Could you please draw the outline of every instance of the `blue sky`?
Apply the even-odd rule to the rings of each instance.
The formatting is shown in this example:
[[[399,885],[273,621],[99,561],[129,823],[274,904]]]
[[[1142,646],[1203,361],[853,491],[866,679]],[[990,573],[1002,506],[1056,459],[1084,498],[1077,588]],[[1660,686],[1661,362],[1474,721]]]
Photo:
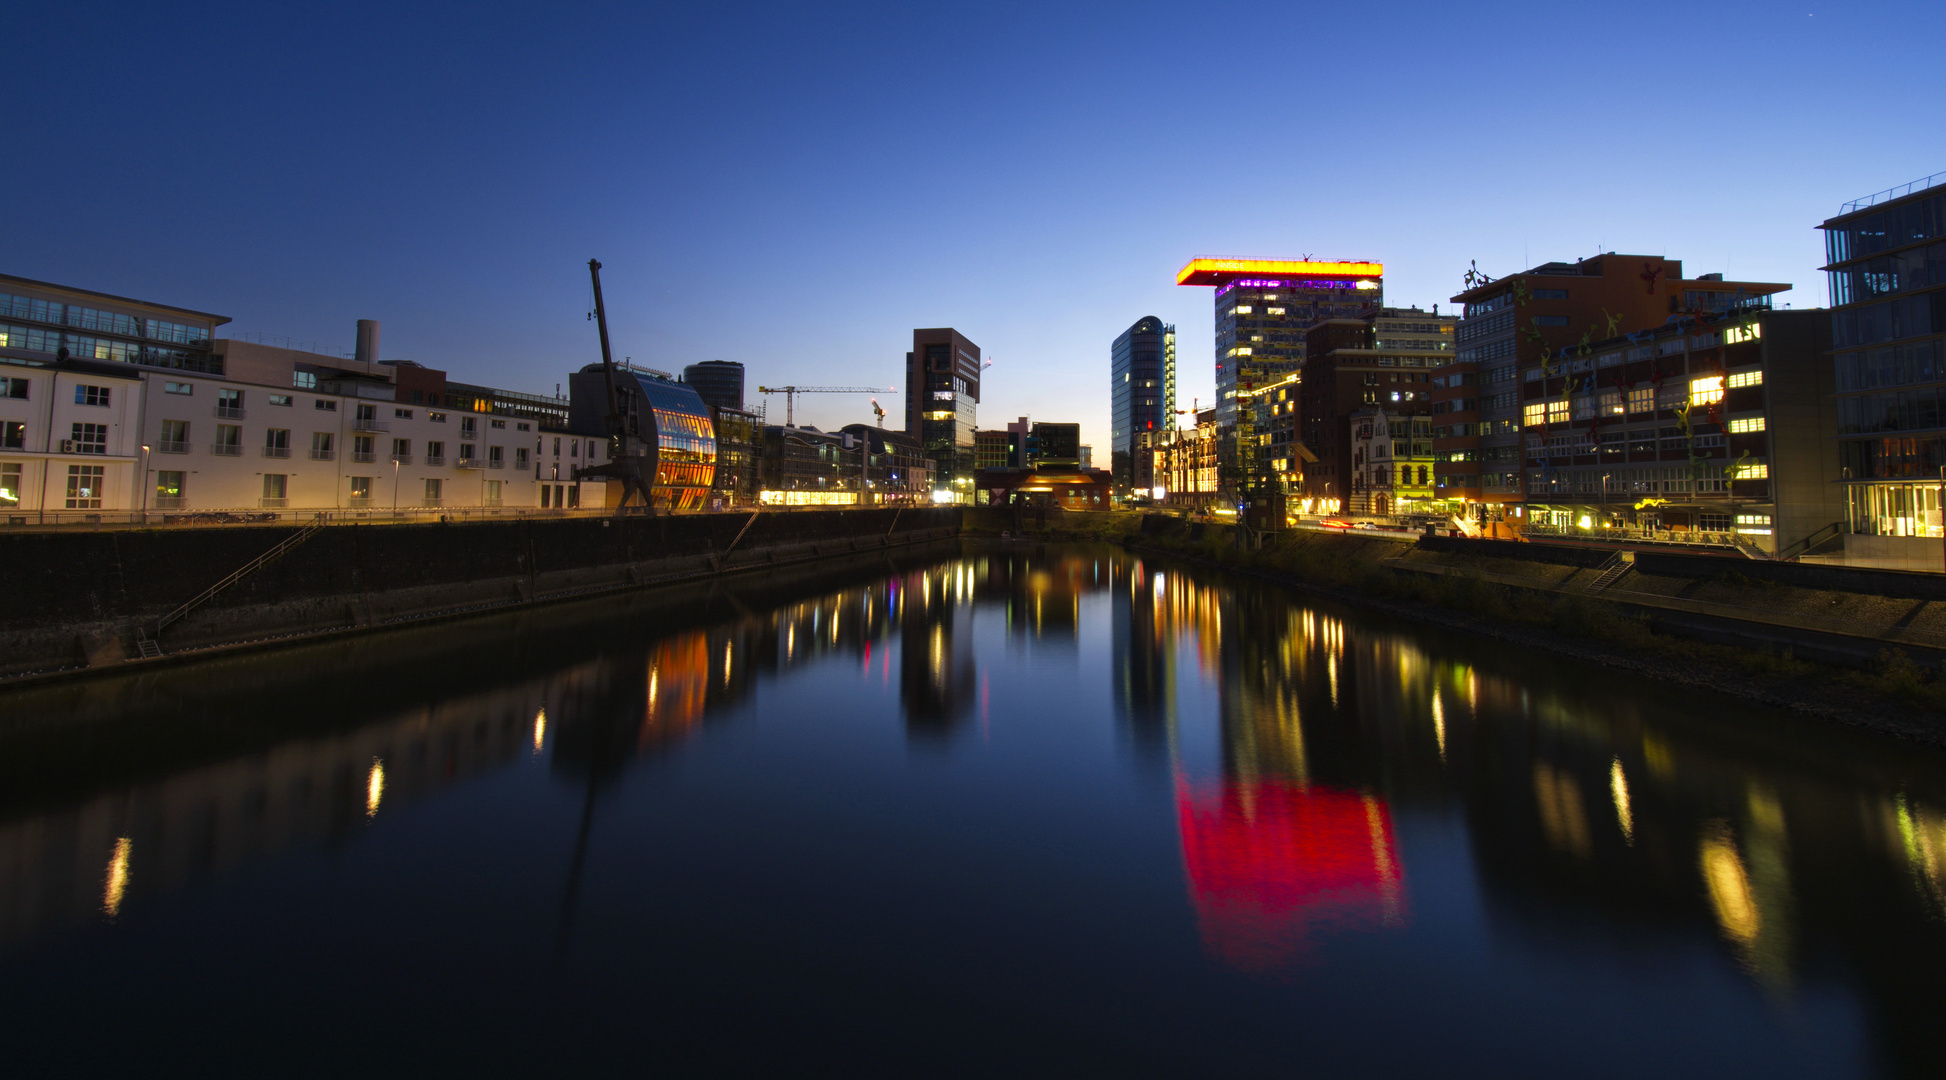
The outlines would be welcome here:
[[[1937,61],[1946,7],[1935,3],[1651,3],[1624,4],[580,5],[32,5],[10,14],[4,91],[11,132],[0,271],[229,314],[230,331],[349,351],[358,317],[384,322],[383,354],[447,368],[455,378],[544,392],[597,354],[584,263],[600,257],[617,352],[667,370],[707,358],[743,361],[751,383],[900,384],[911,327],[955,325],[993,357],[979,419],[1078,420],[1105,458],[1109,342],[1146,313],[1179,325],[1182,407],[1214,385],[1210,291],[1174,287],[1174,271],[1196,254],[1382,260],[1391,303],[1445,303],[1471,260],[1494,275],[1605,249],[1682,257],[1686,270],[1793,283],[1796,307],[1824,303],[1818,224],[1844,201],[1946,169],[1946,86]],[[806,398],[799,418],[826,427],[870,418],[864,397]]]

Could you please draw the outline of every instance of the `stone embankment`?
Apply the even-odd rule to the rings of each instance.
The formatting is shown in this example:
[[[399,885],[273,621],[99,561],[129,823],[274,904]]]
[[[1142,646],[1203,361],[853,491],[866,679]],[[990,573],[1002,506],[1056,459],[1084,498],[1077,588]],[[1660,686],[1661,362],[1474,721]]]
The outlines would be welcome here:
[[[945,539],[959,534],[960,510],[926,508],[708,514],[658,517],[527,519],[456,524],[347,524],[317,529],[156,633],[178,608],[300,532],[297,528],[130,530],[79,534],[31,533],[0,535],[0,557],[9,568],[11,609],[0,637],[0,680],[95,670],[178,657],[570,599]]]

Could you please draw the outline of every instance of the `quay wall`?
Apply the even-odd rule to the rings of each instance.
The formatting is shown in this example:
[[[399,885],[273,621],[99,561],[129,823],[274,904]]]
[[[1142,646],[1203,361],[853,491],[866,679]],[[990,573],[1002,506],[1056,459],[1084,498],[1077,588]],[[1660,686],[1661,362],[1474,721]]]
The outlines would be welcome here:
[[[957,536],[961,510],[928,508],[744,513],[640,517],[529,518],[458,523],[347,524],[326,526],[206,602],[162,633],[158,642],[167,654],[273,637],[312,634],[582,595]],[[138,656],[137,630],[151,634],[160,618],[299,531],[297,526],[0,534],[0,564],[8,567],[10,606],[0,630],[0,677],[119,663]]]

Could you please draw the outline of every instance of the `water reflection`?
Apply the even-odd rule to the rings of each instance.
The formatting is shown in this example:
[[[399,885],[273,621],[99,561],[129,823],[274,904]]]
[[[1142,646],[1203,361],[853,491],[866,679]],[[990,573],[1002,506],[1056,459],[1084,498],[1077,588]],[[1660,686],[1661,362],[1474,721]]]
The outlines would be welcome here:
[[[566,939],[590,889],[593,838],[643,812],[612,793],[642,790],[654,762],[697,761],[704,731],[786,715],[817,732],[876,717],[901,750],[853,779],[914,800],[908,771],[964,768],[960,808],[990,842],[965,889],[1008,872],[1010,826],[1039,838],[1090,821],[1106,851],[1157,825],[1173,907],[1146,909],[1125,949],[1164,958],[1173,932],[1230,993],[1255,993],[1351,970],[1362,949],[1418,950],[1430,964],[1455,953],[1556,957],[1566,968],[1606,972],[1617,941],[1640,963],[1700,954],[1780,1016],[1836,994],[1862,1001],[1884,1061],[1911,1070],[1946,1054],[1930,972],[1946,958],[1946,771],[1940,757],[1633,679],[1293,599],[1259,585],[1107,550],[1007,546],[947,559],[867,560],[841,570],[619,601],[229,664],[219,680],[192,669],[11,698],[9,715],[62,718],[0,731],[0,944],[16,951],[92,923],[123,932],[154,899],[219,884],[289,850],[344,848],[458,786],[509,770],[580,810],[573,834],[563,825],[544,873]],[[1022,797],[1062,781],[1049,763],[1131,778],[1115,797],[1154,800],[1152,817],[1072,780],[1114,812]],[[1087,936],[1100,913],[1045,895],[1015,963],[1033,973],[1049,941]],[[1105,758],[1093,743],[1032,761],[1008,736],[1071,729],[1111,732]],[[846,872],[893,882],[926,854],[923,845],[879,866],[851,850]],[[1627,985],[1590,994],[1589,1012],[1647,1008]],[[768,881],[756,867],[753,891],[788,896],[799,881]],[[1478,976],[1483,1001],[1498,993],[1491,970]],[[807,811],[782,800],[766,816]]]

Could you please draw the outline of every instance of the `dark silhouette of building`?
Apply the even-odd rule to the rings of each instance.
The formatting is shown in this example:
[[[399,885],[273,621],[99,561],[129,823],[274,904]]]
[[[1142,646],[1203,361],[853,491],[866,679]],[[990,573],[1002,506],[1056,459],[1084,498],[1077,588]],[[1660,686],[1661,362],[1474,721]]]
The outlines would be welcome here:
[[[726,361],[706,361],[684,367],[682,380],[689,384],[707,404],[713,407],[741,411],[744,407],[744,367],[740,362]]]
[[[951,328],[914,329],[912,350],[907,355],[906,402],[906,433],[920,439],[927,457],[933,458],[935,490],[950,491],[958,503],[971,501],[973,471],[976,467],[976,411],[980,396],[982,365],[979,347]]]
[[[1161,434],[1172,428],[1175,408],[1175,327],[1153,316],[1145,316],[1116,338],[1111,348],[1111,470],[1117,487],[1145,489],[1153,486],[1153,454],[1149,448]],[[1074,459],[1078,464],[1078,431]]]

